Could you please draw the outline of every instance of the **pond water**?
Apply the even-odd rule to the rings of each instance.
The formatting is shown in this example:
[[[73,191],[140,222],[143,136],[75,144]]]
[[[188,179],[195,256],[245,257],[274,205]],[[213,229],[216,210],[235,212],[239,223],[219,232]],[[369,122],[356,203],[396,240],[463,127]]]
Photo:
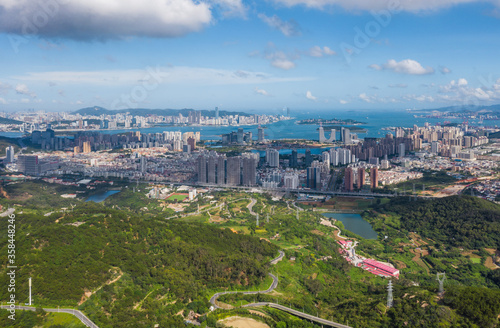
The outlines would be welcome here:
[[[346,229],[366,239],[377,239],[378,236],[369,223],[362,218],[360,214],[342,213],[324,213],[323,216],[341,221]]]
[[[120,192],[120,190],[109,190],[104,193],[100,194],[96,194],[89,197],[86,201],[86,202],[91,201],[95,201],[93,202],[99,203],[103,201],[108,197],[112,195]]]

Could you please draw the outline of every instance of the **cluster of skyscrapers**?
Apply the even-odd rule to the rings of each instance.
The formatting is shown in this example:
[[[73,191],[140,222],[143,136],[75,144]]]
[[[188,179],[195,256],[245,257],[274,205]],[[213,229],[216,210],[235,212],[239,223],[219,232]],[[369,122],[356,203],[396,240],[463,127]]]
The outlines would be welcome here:
[[[256,176],[257,166],[259,159],[259,153],[243,153],[241,156],[227,157],[214,151],[209,152],[201,153],[197,159],[197,163],[198,183],[203,184],[217,185],[242,186],[256,186]]]

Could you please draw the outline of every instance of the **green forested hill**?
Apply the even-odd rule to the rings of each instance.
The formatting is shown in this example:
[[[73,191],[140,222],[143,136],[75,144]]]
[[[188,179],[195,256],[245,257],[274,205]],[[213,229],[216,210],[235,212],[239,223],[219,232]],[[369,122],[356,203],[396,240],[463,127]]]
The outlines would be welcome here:
[[[96,313],[98,327],[136,327],[156,323],[162,326],[179,324],[179,319],[173,316],[191,301],[197,306],[207,307],[208,291],[225,286],[251,286],[259,283],[267,274],[266,261],[277,254],[277,248],[271,244],[254,237],[236,234],[229,230],[196,223],[168,222],[157,220],[144,220],[133,214],[111,209],[89,201],[76,207],[73,212],[64,214],[59,213],[46,217],[29,214],[19,214],[17,220],[16,263],[18,267],[18,294],[22,303],[27,296],[27,277],[33,277],[35,303],[44,306],[76,306],[86,292],[98,292],[83,304],[86,313]],[[2,264],[6,262],[7,246],[6,235],[0,238]],[[7,275],[1,274],[0,285],[7,286]],[[7,288],[0,290],[0,299],[7,299]],[[7,231],[7,223],[4,219],[0,224],[2,231]],[[145,302],[141,302],[149,293],[155,293]],[[108,283],[120,277],[114,284]],[[139,307],[142,311],[132,311]]]
[[[396,213],[400,216],[401,228],[410,232],[414,231],[441,244],[469,249],[488,247],[500,248],[500,206],[476,197],[464,196],[453,196],[449,197],[429,200],[408,201],[405,197],[397,198],[382,206],[379,210]]]

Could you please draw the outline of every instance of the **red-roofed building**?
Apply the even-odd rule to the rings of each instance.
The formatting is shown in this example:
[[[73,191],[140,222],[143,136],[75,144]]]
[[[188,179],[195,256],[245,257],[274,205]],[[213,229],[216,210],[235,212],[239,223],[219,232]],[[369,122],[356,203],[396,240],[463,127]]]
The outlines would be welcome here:
[[[350,240],[339,240],[337,241],[339,245],[340,245],[344,248],[350,248],[352,246],[353,242]]]
[[[372,259],[367,259],[363,261],[363,267],[373,274],[375,274],[388,277],[394,277],[399,278],[399,270],[396,269],[384,264]]]

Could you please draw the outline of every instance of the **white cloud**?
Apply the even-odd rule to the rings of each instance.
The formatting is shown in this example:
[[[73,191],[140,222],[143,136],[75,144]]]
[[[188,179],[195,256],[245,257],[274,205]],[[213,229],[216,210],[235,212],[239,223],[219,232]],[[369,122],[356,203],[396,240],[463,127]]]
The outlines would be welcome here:
[[[289,70],[296,67],[296,64],[290,59],[288,57],[284,52],[280,51],[276,51],[276,52],[269,53],[265,56],[266,58],[267,59],[271,61],[271,65],[277,68],[279,68],[285,70]]]
[[[373,96],[369,96],[365,94],[367,93],[362,93],[359,95],[359,99],[368,103],[372,103],[374,102],[374,98]]]
[[[322,9],[329,6],[337,6],[349,10],[364,10],[368,11],[373,10],[385,10],[393,8],[392,11],[421,12],[433,11],[465,3],[484,2],[480,0],[442,0],[438,1],[432,0],[402,0],[396,1],[376,0],[274,0],[274,2],[288,6],[303,5],[312,8]],[[489,3],[498,4],[497,0],[487,0]]]
[[[484,85],[480,87],[474,87],[470,86],[468,81],[464,78],[461,78],[456,81],[452,79],[448,84],[440,86],[439,90],[440,94],[438,96],[440,100],[451,102],[459,102],[467,104],[478,104],[485,102],[496,102],[500,101],[500,78],[490,86]]]
[[[307,91],[306,94],[306,98],[310,100],[315,101],[317,100],[317,97],[313,96],[311,92],[309,91]]]
[[[271,96],[271,94],[269,94],[266,90],[262,89],[260,89],[257,87],[256,86],[255,91],[256,93],[264,96]]]
[[[339,102],[341,104],[345,104],[350,103],[346,100],[340,99]]]
[[[310,56],[317,57],[322,57],[323,55],[322,49],[318,46],[314,46],[316,47],[311,48],[309,52]]]
[[[264,14],[259,14],[258,17],[264,22],[271,27],[276,29],[286,36],[296,36],[301,34],[299,24],[293,20],[287,22],[282,20],[282,19],[275,15],[271,17],[267,16]]]
[[[13,78],[20,80],[38,82],[53,81],[59,84],[89,84],[103,86],[112,86],[139,85],[146,83],[150,85],[166,83],[184,83],[206,85],[214,84],[218,85],[239,84],[275,83],[284,82],[307,81],[313,79],[310,77],[288,77],[284,78],[271,75],[267,73],[238,70],[237,71],[196,67],[175,66],[159,67],[153,68],[149,67],[143,70],[136,69],[126,70],[81,71],[62,71],[34,72],[19,76]]]
[[[408,59],[402,60],[398,62],[393,59],[389,59],[385,64],[381,65],[373,64],[368,67],[377,70],[391,70],[397,73],[403,74],[418,75],[430,74],[434,73],[434,69],[432,67],[428,67],[424,68],[420,63],[412,59]]]
[[[0,82],[0,94],[7,94],[10,89],[12,89],[12,86],[10,84],[6,83],[4,83]]]
[[[89,0],[85,1],[75,0],[54,1],[38,0],[0,0],[0,32],[10,33],[22,35],[38,35],[43,37],[64,38],[87,40],[97,39],[101,40],[134,36],[163,37],[175,37],[200,30],[212,22],[211,6],[208,2],[189,0],[150,0],[146,3],[140,0]],[[220,0],[215,2],[224,10],[236,10],[241,0]],[[38,17],[36,26],[34,20],[29,21],[33,17]]]
[[[309,55],[313,57],[322,57],[325,55],[330,55],[328,56],[335,55],[336,55],[336,52],[327,47],[326,46],[322,48],[318,46],[313,46],[309,51]]]
[[[441,68],[440,66],[440,71],[443,75],[451,73],[451,70],[449,68],[442,66]]]
[[[15,88],[16,93],[19,94],[24,95],[28,95],[35,99],[36,95],[35,93],[30,91],[26,84],[17,84]]]
[[[330,49],[329,47],[325,46],[323,48],[323,53],[324,51],[325,55],[336,55],[336,52],[335,51]]]
[[[243,5],[242,0],[212,0],[214,4],[220,7],[221,7],[221,11],[224,16],[229,17],[236,17],[234,16],[246,17],[246,12],[247,10],[245,6]]]

